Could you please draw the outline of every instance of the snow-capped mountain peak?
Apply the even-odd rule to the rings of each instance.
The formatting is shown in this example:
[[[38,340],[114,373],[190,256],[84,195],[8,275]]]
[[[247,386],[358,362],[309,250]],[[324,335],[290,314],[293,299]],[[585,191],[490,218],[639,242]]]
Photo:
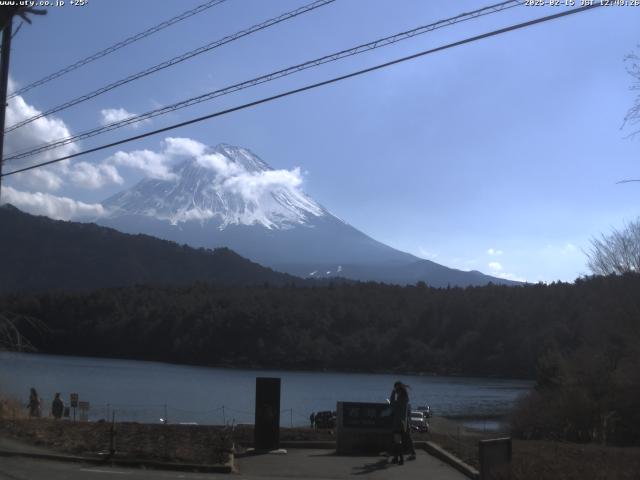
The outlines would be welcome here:
[[[220,143],[214,148],[207,148],[201,154],[182,160],[174,166],[168,179],[144,179],[128,190],[119,193],[102,202],[113,218],[129,215],[141,215],[167,221],[175,225],[191,221],[215,221],[221,230],[230,225],[261,225],[269,229],[285,229],[310,223],[313,218],[327,215],[326,210],[302,192],[300,188],[302,181],[299,169],[289,170],[275,170],[248,149]]]

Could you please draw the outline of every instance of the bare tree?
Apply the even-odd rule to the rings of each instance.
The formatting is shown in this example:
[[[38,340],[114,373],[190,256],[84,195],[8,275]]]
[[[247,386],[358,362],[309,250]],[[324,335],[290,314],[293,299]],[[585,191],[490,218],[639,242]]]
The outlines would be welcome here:
[[[634,221],[632,221],[619,230],[614,229],[608,236],[604,234],[599,238],[593,238],[591,241],[591,249],[587,252],[589,269],[595,274],[603,275],[616,274],[622,274],[628,272],[640,272],[640,217]]]
[[[627,72],[631,75],[634,80],[630,88],[631,91],[640,92],[640,58],[639,53],[632,53],[625,58],[626,68]],[[640,93],[636,97],[632,106],[628,111],[624,118],[623,127],[640,123]],[[640,131],[640,130],[636,130],[631,133],[631,136],[637,135]]]
[[[47,330],[46,326],[40,321],[35,319],[26,317],[12,318],[4,314],[0,314],[0,351],[4,350],[25,351],[37,351],[32,344],[21,332],[19,326],[28,327],[32,330],[41,333]]]

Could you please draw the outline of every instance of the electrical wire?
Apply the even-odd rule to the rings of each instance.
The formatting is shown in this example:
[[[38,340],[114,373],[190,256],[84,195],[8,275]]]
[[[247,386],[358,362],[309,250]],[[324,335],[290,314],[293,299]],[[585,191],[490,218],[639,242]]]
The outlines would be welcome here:
[[[464,39],[438,47],[426,50],[407,56],[350,73],[288,91],[231,108],[199,117],[141,134],[65,156],[8,172],[1,175],[3,177],[38,168],[90,153],[144,138],[205,120],[221,116],[310,90],[375,71],[431,54],[484,39],[571,15],[584,12],[602,6],[601,4],[594,4],[568,10],[555,14],[535,19]]]
[[[96,97],[114,89],[167,68],[174,66],[189,59],[239,39],[316,9],[331,3],[337,0],[316,0],[316,1],[240,31],[177,56],[102,87],[89,93],[80,96],[9,126],[5,130],[5,134],[10,132],[39,119],[61,111]]]
[[[225,2],[227,0],[210,0],[192,9],[186,11],[161,23],[106,48],[46,76],[23,87],[9,95],[8,98],[12,98],[17,95],[20,95],[34,88],[49,82],[83,66],[153,34],[185,19],[200,13],[210,8]]]
[[[523,0],[510,0],[442,20],[360,45],[280,70],[194,97],[138,115],[134,116],[51,142],[17,152],[5,157],[4,161],[26,158],[49,150],[104,133],[145,120],[191,106],[248,88],[284,77],[312,68],[396,43],[423,34],[458,23],[506,10],[521,5]]]

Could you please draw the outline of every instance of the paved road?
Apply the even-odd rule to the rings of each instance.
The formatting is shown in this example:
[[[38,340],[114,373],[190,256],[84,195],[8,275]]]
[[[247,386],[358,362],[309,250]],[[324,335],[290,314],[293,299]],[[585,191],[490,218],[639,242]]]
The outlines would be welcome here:
[[[202,474],[179,472],[173,472],[88,465],[78,463],[53,461],[37,460],[15,457],[0,457],[0,480],[109,480],[113,479],[150,480],[157,479],[162,480],[181,479],[190,480],[205,479],[209,480],[216,479],[231,479],[225,474]]]
[[[305,478],[317,480],[356,479],[385,479],[392,480],[396,479],[409,480],[419,479],[442,480],[467,480],[467,477],[448,465],[422,451],[418,451],[416,460],[408,461],[402,466],[390,464],[386,456],[339,456],[329,450],[289,449],[287,455],[260,455],[235,458],[240,473],[239,477],[249,480],[261,478],[268,478],[272,480],[299,478]]]
[[[286,455],[278,455],[272,454],[241,457],[237,459],[239,474],[214,474],[175,472],[89,465],[84,465],[79,463],[38,460],[15,457],[0,457],[0,480],[107,480],[114,479],[149,480],[156,479],[165,480],[176,479],[195,480],[199,479],[254,480],[262,479],[277,480],[290,480],[294,478],[307,478],[315,480],[366,479],[410,480],[417,479],[444,480],[466,480],[466,477],[452,468],[427,454],[419,451],[416,461],[408,461],[402,466],[389,464],[386,457],[337,456],[330,450],[290,449]]]

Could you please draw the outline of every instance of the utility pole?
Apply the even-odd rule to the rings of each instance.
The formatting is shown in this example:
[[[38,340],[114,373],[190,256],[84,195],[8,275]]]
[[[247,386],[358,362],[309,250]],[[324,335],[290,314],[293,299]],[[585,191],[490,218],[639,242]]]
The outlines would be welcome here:
[[[2,44],[0,58],[0,195],[1,193],[2,174],[4,143],[5,115],[7,103],[7,94],[9,67],[12,32],[12,16],[10,16],[7,21],[2,33]]]
[[[2,172],[3,163],[4,145],[5,116],[7,104],[7,95],[10,55],[11,42],[13,33],[12,30],[12,22],[14,15],[19,15],[28,25],[32,23],[27,14],[40,15],[45,15],[48,11],[29,7],[20,7],[15,5],[11,7],[4,7],[0,8],[0,28],[2,28],[2,43],[0,55],[0,193],[1,195]],[[20,25],[16,32],[20,29]]]

